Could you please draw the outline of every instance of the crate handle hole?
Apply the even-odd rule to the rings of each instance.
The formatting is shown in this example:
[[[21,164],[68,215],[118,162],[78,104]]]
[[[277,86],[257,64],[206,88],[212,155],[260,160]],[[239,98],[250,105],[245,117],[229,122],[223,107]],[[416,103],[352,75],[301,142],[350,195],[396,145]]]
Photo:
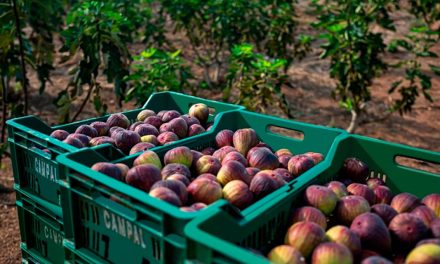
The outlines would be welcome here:
[[[440,163],[429,162],[427,161],[414,158],[411,158],[403,156],[396,156],[395,158],[395,162],[400,165],[406,167],[413,169],[439,174],[440,174]]]
[[[269,124],[268,129],[271,133],[283,136],[288,138],[292,138],[297,140],[302,141],[304,140],[304,133],[296,130],[282,127],[270,125]]]

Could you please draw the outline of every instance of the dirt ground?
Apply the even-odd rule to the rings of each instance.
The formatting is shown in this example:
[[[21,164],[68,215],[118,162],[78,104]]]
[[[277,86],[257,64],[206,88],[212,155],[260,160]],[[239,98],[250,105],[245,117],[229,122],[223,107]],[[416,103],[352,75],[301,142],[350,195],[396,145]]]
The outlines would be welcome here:
[[[288,71],[290,82],[294,88],[283,87],[283,89],[291,108],[291,112],[296,120],[317,124],[346,128],[350,120],[350,115],[340,109],[330,96],[334,82],[328,75],[328,62],[319,59],[320,50],[317,44],[308,56],[303,60],[294,64]],[[435,151],[440,151],[440,78],[433,76],[431,93],[434,103],[421,99],[417,102],[412,112],[404,116],[395,114],[385,121],[365,124],[357,129],[356,133],[386,140]],[[9,160],[5,157],[0,174],[0,187],[4,186],[0,191],[0,263],[19,263],[21,258],[19,246],[20,238],[15,201],[15,194],[11,191],[13,187],[13,178]],[[32,93],[30,97],[31,113],[39,116],[52,125],[57,123],[56,117],[57,109],[52,103],[60,89],[64,88],[68,80],[68,70],[74,65],[75,59],[60,65],[58,56],[54,70],[51,75],[52,83],[49,83],[44,93],[39,96],[38,91],[38,80],[34,72],[28,73],[31,81]],[[375,81],[372,91],[374,100],[368,106],[371,111],[380,113],[389,101],[388,88],[393,81],[402,76],[402,72],[392,71]],[[394,36],[406,32],[408,25],[408,15],[401,13],[396,13],[395,18],[398,28],[396,33],[385,32],[386,39],[390,39]],[[111,85],[106,85],[103,98],[109,98],[107,102],[111,111],[117,111],[134,108],[133,104],[124,104],[123,109],[116,107]],[[80,118],[94,117],[96,114],[90,105],[81,115]],[[200,97],[220,98],[220,93],[209,93],[203,90]],[[283,116],[280,112],[274,109],[268,109],[268,113]],[[407,56],[403,52],[387,59],[393,59]],[[435,47],[435,51],[440,55],[440,44]],[[439,62],[433,60],[429,62],[440,66]],[[140,45],[135,45],[132,49],[138,50]]]

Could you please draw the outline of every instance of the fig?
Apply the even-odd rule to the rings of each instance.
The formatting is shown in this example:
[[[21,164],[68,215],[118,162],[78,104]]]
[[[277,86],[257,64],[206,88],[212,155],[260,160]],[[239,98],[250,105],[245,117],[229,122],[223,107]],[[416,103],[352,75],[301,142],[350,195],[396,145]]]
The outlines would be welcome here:
[[[241,180],[247,184],[251,183],[250,182],[250,177],[246,170],[246,169],[241,163],[232,160],[227,163],[221,167],[217,174],[217,181],[223,186],[227,184],[229,182],[233,180]]]
[[[171,163],[166,165],[165,165],[161,172],[162,178],[165,179],[169,176],[175,174],[181,174],[185,176],[186,178],[191,179],[191,173],[187,166],[184,165],[179,163]]]
[[[421,220],[422,220],[425,225],[429,228],[432,221],[433,220],[437,217],[436,216],[433,210],[426,206],[422,205],[415,208],[411,213],[412,214],[419,218]]]
[[[114,126],[116,127],[111,127],[109,130],[108,135],[113,138],[113,137],[117,132],[121,131],[125,131],[126,130],[120,127]]]
[[[176,180],[181,182],[186,186],[188,186],[190,184],[190,180],[185,175],[176,173],[177,174],[174,174],[170,175],[165,178],[167,180]]]
[[[415,196],[409,193],[400,193],[395,196],[392,200],[390,205],[399,213],[411,212],[411,211],[417,207],[420,203],[419,199]]]
[[[380,185],[375,187],[374,186],[373,190],[375,197],[375,203],[378,204],[382,203],[386,204],[390,204],[391,201],[393,197],[393,195],[391,191],[388,187]]]
[[[288,169],[291,174],[296,177],[302,174],[313,167],[315,165],[314,160],[304,155],[295,155],[289,160],[288,165]]]
[[[430,224],[431,231],[434,237],[436,238],[440,238],[440,218],[437,218],[431,221],[431,226]]]
[[[246,163],[248,163],[246,159],[241,153],[234,151],[227,153],[224,157],[221,163],[223,165],[232,160],[234,160],[240,163],[244,166],[246,167],[248,164]]]
[[[285,244],[290,245],[300,251],[302,255],[306,258],[310,255],[317,245],[318,246],[321,242],[325,241],[325,233],[323,229],[318,225],[312,222],[306,221],[302,221],[294,224],[289,228],[286,234],[285,239]]]
[[[188,128],[187,124],[183,118],[179,117],[177,118],[175,118],[169,122],[169,127],[170,131],[174,133],[180,138],[184,138],[186,137],[188,132]]]
[[[278,160],[280,164],[283,168],[288,168],[288,164],[289,160],[294,156],[290,155],[283,155],[278,157]]]
[[[350,251],[345,245],[332,242],[326,242],[318,245],[313,252],[312,257],[311,263],[314,264],[328,263],[329,264],[353,264],[353,257]]]
[[[185,121],[186,122],[188,127],[190,127],[195,124],[200,125],[201,125],[200,121],[196,118],[195,117],[191,117],[187,114],[181,116]]]
[[[440,263],[440,247],[439,245],[431,244],[424,244],[426,245],[421,245],[413,249],[408,255],[405,261],[405,263],[410,264],[436,264]]]
[[[133,165],[136,166],[146,164],[150,164],[155,166],[159,169],[162,169],[162,164],[157,154],[154,152],[150,150],[146,150],[148,151],[145,151],[141,154],[134,160]]]
[[[352,231],[347,227],[341,225],[337,225],[327,230],[326,235],[328,241],[333,242],[344,245],[345,246],[350,250],[353,256],[357,256],[360,255],[362,249],[361,246],[361,242],[359,237]]]
[[[71,137],[68,137],[64,140],[62,141],[67,144],[68,144],[77,148],[83,148],[84,146],[83,144],[79,139]]]
[[[137,126],[135,126],[137,127],[133,130],[137,133],[142,137],[142,136],[151,135],[158,136],[159,134],[159,132],[156,127],[153,126],[148,124],[141,124]]]
[[[255,197],[259,199],[271,193],[279,188],[285,184],[285,182],[280,175],[270,170],[262,170],[255,175],[250,183],[250,191],[254,193]],[[228,163],[229,164],[232,162]]]
[[[278,157],[280,157],[284,155],[288,155],[293,156],[292,152],[288,149],[281,149],[277,150],[274,154]]]
[[[424,239],[418,242],[416,246],[417,247],[424,244],[435,244],[440,246],[440,238],[432,238],[430,239]]]
[[[233,136],[233,145],[237,151],[238,150],[243,156],[246,156],[247,152],[253,147],[258,144],[258,137],[254,129],[246,128],[244,129],[240,129],[236,131],[235,132]]]
[[[157,116],[149,116],[151,117],[147,117],[144,121],[145,124],[148,124],[153,126],[157,128],[155,129],[159,129],[162,124],[161,118]]]
[[[98,133],[96,129],[89,125],[80,125],[75,131],[75,133],[82,134],[90,137],[93,138],[98,136]]]
[[[379,178],[371,178],[367,180],[367,186],[372,189],[373,189],[378,186],[382,186],[385,185],[384,181]]]
[[[347,158],[344,162],[340,172],[341,176],[351,179],[354,182],[361,183],[365,183],[366,180],[369,174],[369,169],[367,164],[360,160],[356,158]]]
[[[164,164],[177,163],[182,164],[188,167],[190,167],[192,164],[193,155],[191,151],[188,147],[182,146],[171,149],[164,154]]]
[[[215,181],[207,179],[198,179],[200,180],[195,180],[188,185],[187,189],[189,194],[193,202],[200,202],[208,205],[222,198],[222,189],[219,183]]]
[[[392,262],[385,258],[380,256],[370,256],[362,261],[361,264],[393,264]]]
[[[95,146],[108,143],[114,146],[116,146],[116,144],[114,140],[110,137],[106,136],[98,136],[100,137],[92,138],[89,143],[91,146]]]
[[[201,125],[197,124],[195,124],[191,125],[188,129],[188,132],[187,137],[192,136],[204,133],[206,131]]]
[[[310,157],[312,159],[313,159],[315,165],[321,162],[322,160],[323,162],[324,157],[321,153],[313,152],[306,152],[308,153],[304,153],[304,155]]]
[[[183,206],[185,207],[180,207],[180,210],[186,212],[196,212],[197,210],[189,206]]]
[[[223,191],[223,198],[225,199],[238,208],[242,210],[243,209],[250,205],[253,201],[253,194],[249,189],[248,185],[245,183],[239,180],[234,180],[229,182],[224,186]]]
[[[326,186],[335,193],[338,198],[341,198],[348,195],[348,191],[346,187],[342,182],[336,181],[330,181]]]
[[[213,154],[215,151],[215,149],[211,147],[206,147],[208,148],[205,148],[202,150],[201,151],[202,154],[207,155],[213,155]]]
[[[234,132],[230,130],[226,129],[218,132],[215,138],[215,141],[218,148],[221,148],[225,146],[233,146],[233,138]]]
[[[207,155],[202,155],[204,156],[200,157],[196,163],[196,169],[197,175],[198,175],[205,173],[210,173],[216,175],[219,171],[222,166],[219,160],[211,156]]]
[[[157,114],[152,110],[147,109],[140,111],[137,116],[137,121],[143,122],[145,119],[151,116],[155,116]]]
[[[409,247],[413,247],[418,241],[426,237],[428,233],[428,229],[425,225],[422,220],[413,215],[409,213],[401,213],[394,217],[391,221],[389,225],[389,229],[392,236],[394,240],[400,244],[400,246],[404,245]]]
[[[149,195],[158,199],[165,201],[178,207],[180,207],[182,204],[180,199],[179,198],[176,193],[174,193],[171,189],[163,187],[156,187],[158,188],[152,189],[149,193]]]
[[[180,117],[181,115],[178,111],[174,110],[168,110],[170,111],[166,111],[161,118],[163,123],[165,123],[169,122],[174,119]],[[186,121],[185,124],[186,126]]]
[[[207,121],[209,116],[209,110],[208,106],[202,103],[198,103],[193,105],[192,105],[189,110],[188,113],[190,117],[194,117],[198,119],[199,120],[201,124],[206,124]]]
[[[130,123],[129,119],[123,114],[121,113],[117,113],[109,116],[106,122],[109,127],[116,127],[114,126],[120,127],[126,129],[129,127]]]
[[[354,233],[358,235],[361,241],[362,248],[372,250],[381,253],[385,254],[389,252],[391,248],[391,239],[390,234],[386,226],[382,220],[378,215],[371,213],[366,212],[360,215],[355,218],[351,224],[350,228]]]
[[[260,169],[252,167],[247,167],[246,170],[249,175],[251,179],[260,171]]]
[[[191,167],[193,169],[195,169],[196,165],[196,163],[200,157],[202,157],[204,154],[200,152],[195,150],[191,150],[193,157],[193,159]]]
[[[163,110],[159,111],[156,115],[158,117],[162,119],[163,115],[169,110]]]
[[[198,175],[196,179],[205,179],[203,178],[215,181],[217,181],[217,180],[216,176],[210,173],[202,173],[204,174],[200,174],[199,177]]]
[[[279,174],[283,179],[284,181],[289,182],[294,179],[293,175],[286,169],[282,168],[278,168],[274,170],[274,172]]]
[[[269,152],[273,154],[271,150],[269,148],[265,147],[253,146],[255,147],[253,147],[247,152],[246,159],[249,160],[255,151],[263,149],[264,151]]]
[[[261,141],[256,145],[254,146],[257,147],[263,147],[269,149],[269,150],[272,154],[274,152],[272,148],[267,144]]]
[[[252,153],[249,158],[249,164],[251,167],[255,167],[260,169],[263,170],[273,170],[279,167],[279,163],[278,159],[271,151],[266,148],[259,148],[253,152]]]
[[[435,194],[431,194],[424,197],[422,201],[422,203],[429,207],[430,208],[435,212],[436,216],[440,218],[440,194],[436,193]]]
[[[162,180],[158,181],[151,186],[150,192],[156,188],[162,187],[167,188],[173,191],[179,198],[182,205],[186,205],[188,197],[188,193],[185,184],[178,180],[166,179],[168,180]]]
[[[154,183],[161,180],[161,174],[160,170],[156,166],[149,164],[143,164],[131,168],[127,173],[126,178],[126,182],[130,185],[145,191],[149,192]]]
[[[66,139],[74,138],[79,140],[79,142],[80,140],[83,146],[88,146],[90,144],[91,138],[88,136],[84,134],[76,133],[72,133],[74,134],[70,134]]]
[[[360,257],[361,260],[367,259],[367,258],[375,256],[380,256],[380,254],[371,250],[366,249],[362,249]]]
[[[151,143],[151,144],[155,145],[155,146],[159,144],[159,143],[156,136],[154,135],[146,135],[141,137],[141,142]]]
[[[213,128],[213,123],[211,122],[212,123],[208,123],[206,126],[206,131],[211,131],[209,130]]]
[[[353,183],[347,186],[347,190],[349,193],[349,194],[361,196],[365,198],[368,202],[370,205],[370,206],[375,204],[375,195],[373,191],[367,185],[358,183]]]
[[[131,148],[138,143],[141,142],[140,137],[137,133],[132,131],[126,130],[122,131],[120,131],[115,133],[113,138],[115,141],[116,147],[118,148],[125,153],[128,154]]]
[[[341,198],[337,204],[335,211],[335,215],[340,222],[346,225],[350,225],[355,218],[360,215],[371,210],[368,202],[364,197],[358,196],[353,195],[351,196],[345,196]]]
[[[394,217],[398,214],[392,207],[386,204],[376,204],[371,207],[371,212],[377,214],[383,220],[386,225],[390,225],[389,224]]]
[[[292,222],[294,223],[302,221],[308,221],[313,222],[317,224],[324,230],[326,229],[327,225],[327,220],[324,214],[319,210],[313,207],[309,206],[304,206],[294,210],[292,217]]]
[[[306,189],[305,194],[305,200],[308,204],[317,208],[322,211],[325,215],[329,215],[335,209],[338,199],[334,192],[324,186],[315,185],[311,185]]]
[[[133,131],[135,131],[136,127],[142,124],[145,124],[142,122],[138,121],[130,125],[128,130]]]
[[[212,156],[216,158],[217,158],[221,163],[223,159],[229,152],[238,151],[233,147],[229,146],[225,146],[215,151],[212,155]]]
[[[198,202],[193,204],[192,203],[191,208],[192,208],[196,210],[197,211],[199,211],[206,208],[207,206],[206,204],[201,202]]]
[[[50,137],[52,137],[61,141],[65,140],[69,135],[69,133],[67,131],[58,129],[59,130],[54,130],[50,135]]]
[[[116,163],[115,165],[120,169],[121,173],[122,177],[121,175],[121,180],[124,181],[125,181],[126,176],[129,170],[129,168],[126,164],[122,163]]]
[[[165,133],[161,133],[157,138],[159,144],[161,145],[165,145],[175,141],[179,140],[178,136],[172,132],[163,132]]]
[[[123,178],[122,172],[117,165],[111,163],[105,162],[97,162],[99,163],[95,163],[91,168],[92,170],[97,171],[113,178],[117,180],[122,180]]]
[[[100,136],[107,136],[110,128],[107,123],[98,121],[94,122],[89,125],[94,128],[97,132],[99,137]]]
[[[164,123],[160,126],[159,131],[161,133],[168,132],[172,132],[171,129],[170,123]]]
[[[151,148],[155,147],[156,146],[150,143],[145,142],[141,142],[139,143],[138,143],[131,148],[129,154],[130,155],[140,152],[143,152]]]
[[[298,250],[291,246],[287,245],[279,245],[274,248],[269,252],[268,257],[268,258],[271,263],[278,264],[306,264],[305,258],[302,255]]]

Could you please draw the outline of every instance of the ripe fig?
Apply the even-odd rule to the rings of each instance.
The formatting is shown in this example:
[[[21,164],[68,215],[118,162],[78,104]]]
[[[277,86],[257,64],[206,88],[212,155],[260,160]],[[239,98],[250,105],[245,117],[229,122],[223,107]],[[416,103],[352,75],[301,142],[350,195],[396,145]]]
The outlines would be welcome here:
[[[207,204],[200,202],[198,202],[193,204],[192,203],[191,208],[193,208],[197,211],[199,211],[205,209],[207,206]]]
[[[116,127],[111,127],[109,130],[108,134],[112,139],[116,133],[120,131],[125,131],[125,129],[120,127],[114,126]]]
[[[180,210],[186,212],[196,212],[197,210],[189,206],[183,206],[185,207],[180,207]]]
[[[292,152],[288,149],[280,149],[278,150],[274,153],[277,157],[279,157],[284,155],[288,155],[293,156]]]
[[[253,192],[256,198],[259,199],[269,194],[276,190],[285,184],[285,182],[279,174],[274,172],[275,171],[267,170],[263,170],[259,172],[252,178],[252,180],[250,184],[250,188],[251,192]]]
[[[433,193],[435,194],[426,195],[422,201],[423,205],[424,204],[430,208],[435,212],[436,216],[440,218],[440,194],[436,193]]]
[[[184,146],[180,146],[172,149],[166,152],[164,156],[164,163],[166,164],[175,163],[179,163],[189,167],[192,165],[193,154],[189,148]]]
[[[161,180],[154,183],[150,190],[150,192],[156,188],[163,187],[167,188],[171,190],[178,196],[180,200],[182,205],[186,205],[188,198],[188,193],[185,184],[178,180],[166,179],[168,180]]]
[[[213,127],[213,123],[212,122],[207,124],[206,125],[206,131],[210,131]]]
[[[348,192],[353,195],[356,195],[364,197],[368,202],[371,205],[375,204],[375,195],[373,191],[367,185],[358,183],[353,183],[347,186],[347,188]]]
[[[199,177],[198,175],[196,179],[207,179],[215,181],[217,181],[217,180],[216,176],[210,173],[202,173],[204,174],[200,174]]]
[[[426,244],[417,247],[412,250],[408,255],[405,261],[405,263],[410,264],[436,264],[440,263],[440,247],[439,245],[431,244]]]
[[[159,129],[162,124],[161,118],[157,116],[149,116],[151,117],[147,117],[144,121],[145,124],[149,124],[154,126],[155,127],[157,128],[155,129]]]
[[[145,142],[141,142],[139,143],[138,143],[131,148],[129,154],[130,155],[140,152],[143,152],[151,148],[153,148],[156,146],[150,143]]]
[[[369,174],[369,169],[367,164],[356,158],[347,158],[344,162],[343,166],[341,169],[340,173],[343,177],[351,179],[354,182],[361,183],[365,183],[366,180]]]
[[[431,221],[431,226],[430,224],[431,231],[434,237],[436,238],[440,238],[440,218],[437,218]]]
[[[215,149],[211,147],[206,147],[208,148],[205,148],[202,150],[201,151],[202,154],[207,155],[214,155],[212,154],[216,151]]]
[[[313,252],[311,264],[316,264],[326,263],[330,264],[353,264],[353,257],[350,251],[345,245],[332,242],[326,242],[318,245]]]
[[[62,141],[67,144],[68,144],[77,148],[83,148],[84,146],[83,144],[79,139],[71,137],[68,137],[64,140]]]
[[[316,246],[318,246],[321,242],[325,241],[325,233],[323,229],[318,225],[312,222],[306,221],[302,221],[294,224],[289,228],[286,234],[285,239],[285,244],[290,245],[300,251],[302,255],[306,258],[312,253]]]
[[[196,118],[195,117],[191,117],[187,114],[181,116],[185,121],[186,122],[188,127],[190,127],[195,124],[200,125],[201,125],[200,121]]]
[[[90,126],[94,128],[97,132],[99,137],[100,136],[107,136],[110,128],[107,123],[98,121],[90,124]]]
[[[184,165],[179,163],[172,163],[165,165],[161,172],[162,178],[165,179],[169,176],[175,174],[182,174],[189,179],[191,179],[191,173],[187,166]]]
[[[135,126],[137,127],[133,130],[137,133],[142,137],[142,136],[151,135],[158,136],[159,134],[159,132],[156,127],[153,126],[148,124],[141,124],[137,126]]]
[[[204,156],[200,157],[196,163],[196,169],[197,175],[198,175],[205,173],[210,173],[216,175],[219,171],[222,166],[219,160],[211,156],[207,155],[202,155]]]
[[[50,138],[51,137],[55,138],[61,141],[65,140],[69,135],[69,133],[67,131],[58,129],[59,130],[55,130],[50,134]]]
[[[93,138],[98,136],[98,133],[96,129],[89,125],[80,125],[75,131],[75,133],[82,134],[90,137]]]
[[[324,230],[326,229],[327,225],[327,220],[324,214],[319,210],[313,207],[309,206],[302,206],[304,207],[297,208],[293,213],[292,219],[292,223],[294,223],[302,221],[308,221],[313,222],[317,224]]]
[[[195,124],[191,125],[188,129],[188,132],[187,137],[192,136],[204,133],[206,131],[201,125],[197,124]]]
[[[283,155],[278,157],[278,160],[280,164],[280,166],[287,169],[288,168],[288,164],[289,160],[294,156],[291,155]]]
[[[233,136],[233,144],[235,148],[236,149],[244,156],[246,156],[247,152],[253,147],[259,143],[257,134],[256,134],[255,130],[248,128],[244,128],[246,129],[240,129],[236,131],[235,132]]]
[[[160,126],[159,131],[159,133],[170,132],[172,132],[171,129],[170,123],[164,123]]]
[[[400,193],[395,196],[392,200],[390,205],[399,213],[410,212],[417,207],[420,203],[419,199],[415,196],[409,193]]]
[[[176,173],[177,174],[173,174],[165,177],[165,180],[176,180],[181,182],[186,186],[188,186],[190,184],[190,180],[185,175]]]
[[[233,146],[233,138],[234,132],[230,130],[226,129],[218,132],[215,138],[216,144],[218,148],[221,148],[225,146]]]
[[[162,118],[164,115],[168,110],[163,110],[159,111],[156,115],[158,117],[162,119]]]
[[[127,174],[129,170],[129,168],[126,164],[120,163],[116,163],[115,165],[120,169],[122,177],[121,176],[121,180],[125,182],[125,179]]]
[[[191,150],[193,156],[193,160],[192,163],[191,168],[195,170],[196,164],[196,163],[200,157],[202,157],[204,154],[200,152],[195,150]]]
[[[184,138],[186,137],[188,132],[188,128],[187,124],[183,118],[179,117],[177,118],[175,118],[169,122],[170,131],[174,133],[180,138]]]
[[[251,183],[250,182],[250,177],[246,170],[246,168],[240,163],[236,161],[231,160],[231,161],[223,165],[220,169],[217,174],[217,179],[219,183],[223,186],[227,184],[229,182],[233,180],[241,180],[247,184]]]
[[[206,124],[207,121],[209,116],[209,110],[208,106],[202,103],[198,103],[193,105],[192,105],[189,110],[188,113],[190,117],[194,117],[198,119],[199,120],[201,124]]]
[[[271,151],[266,148],[259,148],[254,151],[253,151],[248,160],[249,160],[249,164],[251,167],[255,167],[260,169],[263,170],[273,170],[279,167],[279,163],[278,159]]]
[[[370,257],[376,256],[380,256],[380,254],[371,250],[366,249],[362,249],[361,254],[359,259],[362,260],[366,259]]]
[[[353,232],[359,236],[363,249],[367,249],[382,253],[388,253],[391,248],[391,239],[390,235],[386,226],[382,220],[378,215],[371,213],[363,213],[355,218],[351,224],[350,228]]]
[[[155,146],[159,144],[159,143],[156,136],[154,135],[146,135],[141,137],[141,142],[151,143],[151,144],[155,145]]]
[[[377,214],[384,222],[387,226],[388,226],[391,221],[398,213],[390,206],[386,204],[376,204],[371,207],[371,212]]]
[[[155,116],[157,114],[152,110],[147,109],[140,111],[137,116],[137,121],[143,122],[145,119],[151,116]]]
[[[260,171],[260,169],[252,167],[247,167],[246,170],[249,175],[251,179]]]
[[[165,201],[178,207],[180,207],[182,204],[180,199],[179,198],[176,193],[174,193],[171,189],[163,187],[156,187],[158,188],[152,189],[149,193],[149,195],[158,199]]]
[[[274,172],[279,174],[283,179],[284,181],[289,182],[294,179],[293,175],[286,169],[282,168],[278,168],[274,170]]]
[[[405,246],[412,247],[420,240],[426,237],[428,233],[428,229],[425,225],[422,220],[413,215],[409,213],[401,213],[392,219],[389,225],[389,229],[394,240],[400,244]]]
[[[146,164],[150,164],[155,166],[159,169],[162,169],[162,164],[157,154],[149,149],[141,154],[134,160],[133,165],[136,166]]]
[[[101,137],[92,138],[89,143],[91,146],[95,146],[108,143],[114,146],[116,146],[116,144],[114,140],[110,137],[106,136],[99,136]]]
[[[160,145],[165,145],[175,141],[179,140],[178,136],[172,132],[163,132],[165,133],[161,133],[157,138],[158,141]]]
[[[374,186],[373,190],[375,197],[375,203],[377,204],[382,203],[386,204],[390,204],[391,201],[393,197],[391,190],[388,187],[380,185],[375,187]]]
[[[330,181],[326,186],[335,193],[338,198],[341,198],[348,195],[348,191],[346,187],[342,182],[336,181]]]
[[[234,160],[240,163],[244,166],[246,167],[248,164],[246,163],[248,163],[246,159],[241,153],[234,151],[232,151],[225,155],[221,163],[223,165],[228,162],[232,160]]]
[[[269,152],[273,154],[271,150],[269,148],[265,147],[253,146],[255,147],[253,147],[247,152],[246,159],[249,160],[255,151],[263,149],[264,150],[267,152]]]
[[[268,257],[268,258],[271,263],[278,264],[306,264],[305,258],[302,255],[297,249],[291,246],[287,245],[279,245],[274,248],[269,252]]]
[[[84,134],[76,133],[72,133],[74,134],[70,134],[66,139],[74,138],[80,140],[83,145],[84,146],[88,146],[90,144],[91,138],[88,136]]]
[[[242,210],[243,209],[250,205],[253,201],[253,194],[249,189],[248,185],[245,183],[239,180],[234,180],[229,182],[224,186],[223,191],[223,198],[225,199],[238,208]]]
[[[131,168],[127,173],[126,177],[126,181],[128,184],[145,191],[149,192],[152,185],[156,182],[161,180],[161,174],[160,170],[156,166],[149,164],[142,164],[144,165],[139,165]]]
[[[126,129],[129,127],[130,123],[129,119],[123,114],[121,113],[117,113],[109,116],[106,122],[110,128],[115,126],[120,127]]]
[[[135,131],[136,127],[142,124],[145,124],[142,122],[138,121],[134,123],[129,126],[128,130],[133,131]]]
[[[350,225],[355,218],[360,215],[366,212],[370,212],[370,207],[367,201],[364,197],[352,195],[353,196],[345,196],[340,199],[336,207],[335,214],[338,220],[342,223],[346,225]]]
[[[432,238],[430,239],[424,239],[418,242],[416,246],[417,247],[424,244],[435,244],[440,246],[440,238]]]
[[[306,152],[308,153],[304,153],[304,155],[309,157],[312,158],[315,164],[315,165],[322,161],[324,158],[324,157],[321,153],[311,152]]]
[[[361,246],[361,242],[359,237],[352,231],[347,227],[342,225],[338,225],[331,228],[326,232],[326,236],[328,241],[338,243],[343,245],[347,247],[351,252],[354,257],[360,255],[362,249]]]
[[[194,180],[194,181],[190,183],[187,189],[190,196],[193,202],[200,202],[208,205],[222,198],[222,188],[218,182],[207,179]]]
[[[361,264],[393,264],[392,262],[385,258],[380,256],[370,256],[362,261]]]
[[[308,204],[317,208],[322,211],[325,215],[329,215],[335,209],[338,199],[334,192],[324,186],[315,185],[311,185],[306,189],[305,194],[305,200]]]
[[[367,180],[367,186],[372,189],[373,189],[378,186],[382,186],[386,184],[379,178],[371,178]]]
[[[174,119],[180,117],[181,115],[178,111],[174,110],[168,110],[170,111],[166,111],[161,118],[162,118],[162,122],[165,123],[169,122]]]
[[[105,174],[115,179],[120,180],[123,178],[122,173],[118,166],[117,166],[114,164],[106,162],[97,162],[99,163],[95,163],[91,168],[92,170],[97,171],[101,173]]]
[[[315,165],[314,160],[304,155],[295,155],[289,160],[288,165],[288,169],[292,174],[292,175],[296,177],[302,174],[313,167]]]
[[[422,205],[417,207],[410,213],[414,215],[424,222],[425,225],[429,228],[432,221],[433,220],[437,217],[436,216],[433,210],[428,207],[424,205]]]
[[[115,141],[117,149],[118,148],[125,153],[128,154],[131,148],[138,143],[141,142],[140,137],[136,132],[135,132],[127,130],[123,131],[120,131],[115,133],[113,138]]]

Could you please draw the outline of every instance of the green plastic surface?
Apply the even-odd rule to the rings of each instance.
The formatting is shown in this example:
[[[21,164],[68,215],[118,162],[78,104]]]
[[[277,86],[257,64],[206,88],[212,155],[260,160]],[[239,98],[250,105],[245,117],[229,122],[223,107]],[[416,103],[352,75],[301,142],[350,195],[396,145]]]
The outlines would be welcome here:
[[[336,140],[337,146],[330,151],[329,156],[322,164],[327,168],[317,177],[304,177],[293,185],[292,189],[270,201],[252,215],[243,217],[239,215],[231,213],[227,205],[215,209],[189,223],[185,229],[185,233],[189,239],[188,244],[188,263],[269,263],[266,259],[253,253],[245,248],[255,249],[265,254],[276,245],[282,244],[288,226],[292,208],[301,200],[301,196],[306,187],[315,184],[323,184],[335,178],[345,159],[349,157],[356,157],[367,163],[371,170],[371,177],[382,178],[394,193],[403,192],[410,192],[421,198],[430,193],[440,193],[440,175],[400,165],[394,160],[399,156],[440,164],[440,153],[410,147],[365,137],[353,135],[342,135]]]
[[[15,183],[19,185],[22,190],[40,197],[57,205],[61,205],[59,185],[58,181],[60,178],[58,164],[56,161],[56,157],[61,154],[77,151],[78,149],[63,142],[50,137],[49,136],[51,132],[57,129],[63,129],[69,132],[74,132],[77,127],[84,124],[89,124],[96,121],[106,121],[108,115],[102,117],[94,118],[76,122],[65,125],[50,127],[37,117],[33,116],[28,116],[17,118],[7,121],[9,138],[8,139],[10,149]],[[208,121],[214,121],[214,117],[219,113],[238,110],[243,108],[242,106],[229,104],[200,98],[173,92],[161,92],[152,95],[142,108],[134,110],[123,112],[133,123],[136,119],[138,113],[144,109],[150,109],[155,111],[166,110],[176,110],[182,113],[187,113],[190,107],[196,103],[203,103],[210,107],[210,116]],[[43,149],[48,149],[52,152],[49,154],[43,151]],[[178,143],[180,141],[176,141],[169,145]]]
[[[22,195],[20,190],[16,188],[17,198],[16,202],[22,242],[21,247],[25,254],[23,254],[23,260],[24,260],[30,263],[64,263],[64,250],[63,246],[64,230],[62,221],[58,218],[53,217],[51,213],[47,211],[43,204],[38,204],[34,201]]]
[[[104,146],[94,149],[86,149],[77,152],[59,156],[57,160],[62,166],[60,171],[66,179],[62,189],[62,197],[69,206],[68,210],[63,210],[66,228],[66,238],[72,241],[78,253],[87,254],[93,252],[103,260],[118,263],[126,262],[135,263],[145,262],[150,263],[160,263],[183,262],[186,258],[186,241],[184,235],[184,227],[191,220],[199,216],[227,203],[223,200],[216,202],[203,211],[190,213],[181,211],[176,207],[163,201],[151,197],[145,192],[90,169],[93,164],[101,161],[122,162],[130,166],[137,155],[121,158],[111,156],[113,146]],[[320,152],[326,155],[333,146],[335,138],[345,132],[340,130],[306,124],[244,111],[223,113],[219,116],[219,120],[208,133],[189,138],[180,143],[194,149],[201,149],[215,144],[215,136],[218,131],[227,128],[233,130],[250,127],[255,129],[260,139],[275,149],[287,148],[296,153],[311,151]],[[291,189],[291,182],[245,209],[238,214],[247,217],[257,214],[264,214],[272,200]],[[303,141],[274,133],[269,130],[269,126],[277,126],[303,133]],[[314,178],[325,168],[319,164],[294,180],[298,185],[302,182],[301,178]],[[155,150],[161,158],[174,145]],[[121,254],[121,252],[130,252],[130,254]]]

